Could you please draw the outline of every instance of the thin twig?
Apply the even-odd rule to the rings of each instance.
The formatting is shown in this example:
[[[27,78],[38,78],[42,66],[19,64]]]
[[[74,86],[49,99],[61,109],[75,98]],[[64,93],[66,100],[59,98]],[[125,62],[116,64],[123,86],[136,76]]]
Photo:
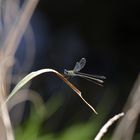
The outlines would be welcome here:
[[[109,119],[109,121],[101,128],[99,132],[96,136],[94,140],[100,140],[107,131],[110,126],[121,117],[124,116],[124,113],[120,113],[120,114],[115,115],[113,118]]]

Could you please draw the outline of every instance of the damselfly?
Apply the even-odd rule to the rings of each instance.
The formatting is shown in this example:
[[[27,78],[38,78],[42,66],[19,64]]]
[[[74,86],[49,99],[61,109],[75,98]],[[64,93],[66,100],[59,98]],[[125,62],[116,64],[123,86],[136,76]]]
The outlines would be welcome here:
[[[82,68],[83,69],[86,63],[86,59],[84,58],[83,58],[78,62],[76,62],[76,64],[73,70],[66,70],[65,68],[64,73],[64,74],[69,77],[72,77],[77,76],[85,79],[94,83],[103,86],[101,85],[105,82],[103,80],[107,78],[104,76],[95,75],[87,74],[79,72]]]

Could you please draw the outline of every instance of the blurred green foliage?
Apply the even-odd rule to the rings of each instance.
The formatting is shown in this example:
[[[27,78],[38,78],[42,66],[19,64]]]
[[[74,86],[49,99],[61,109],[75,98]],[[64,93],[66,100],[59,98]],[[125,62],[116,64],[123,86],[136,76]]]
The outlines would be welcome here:
[[[43,134],[41,133],[42,131],[42,125],[44,121],[45,120],[50,118],[60,107],[64,101],[63,98],[57,95],[56,97],[51,97],[53,98],[49,100],[46,105],[43,105],[39,107],[38,106],[34,107],[33,106],[31,110],[30,116],[26,122],[21,126],[15,129],[17,130],[15,132],[16,136],[16,140],[27,140],[25,139],[32,140],[90,140],[94,139],[94,138],[100,129],[103,125],[107,118],[106,117],[112,108],[112,106],[109,106],[117,99],[112,97],[112,100],[108,101],[108,99],[109,95],[111,98],[111,95],[108,91],[108,96],[105,95],[102,99],[98,107],[97,106],[97,110],[100,110],[100,113],[97,115],[93,114],[90,119],[86,122],[82,123],[76,123],[72,124],[68,127],[57,133],[51,132]],[[107,135],[103,138],[104,140],[109,139],[109,136]]]

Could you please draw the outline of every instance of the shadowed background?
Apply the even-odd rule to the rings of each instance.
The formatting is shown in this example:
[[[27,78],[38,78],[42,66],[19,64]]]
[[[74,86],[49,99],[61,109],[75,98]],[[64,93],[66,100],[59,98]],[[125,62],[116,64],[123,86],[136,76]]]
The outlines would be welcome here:
[[[83,57],[85,57],[87,61],[86,67],[81,71],[83,72],[91,74],[103,75],[107,77],[103,88],[99,86],[77,77],[70,79],[74,85],[76,85],[82,92],[87,101],[96,108],[99,114],[105,114],[104,122],[113,115],[121,112],[127,98],[132,88],[140,69],[139,54],[139,49],[140,41],[139,37],[140,29],[140,3],[138,0],[132,1],[97,1],[73,0],[69,1],[59,0],[61,1],[53,0],[44,1],[42,0],[39,3],[31,20],[31,25],[33,30],[35,43],[35,53],[33,63],[29,70],[29,72],[44,68],[52,68],[62,73],[63,73],[64,69],[73,69],[75,63]],[[51,97],[59,94],[64,97],[64,101],[60,108],[53,115],[49,120],[45,120],[43,126],[45,132],[60,131],[69,126],[73,123],[84,122],[92,118],[93,119],[99,116],[94,115],[91,111],[78,97],[74,95],[73,91],[52,74],[46,74],[34,79],[30,88],[39,93],[46,103]],[[25,56],[25,39],[23,38],[18,49],[16,54],[17,62],[14,66],[13,71],[13,75],[18,73],[22,74],[24,71],[18,66],[18,62],[22,66],[26,57]],[[23,116],[23,120],[29,115],[29,104],[28,101]],[[15,116],[14,109],[12,113],[13,119]],[[33,49],[30,49],[28,53],[32,53]],[[30,65],[30,63],[25,66],[25,67]]]

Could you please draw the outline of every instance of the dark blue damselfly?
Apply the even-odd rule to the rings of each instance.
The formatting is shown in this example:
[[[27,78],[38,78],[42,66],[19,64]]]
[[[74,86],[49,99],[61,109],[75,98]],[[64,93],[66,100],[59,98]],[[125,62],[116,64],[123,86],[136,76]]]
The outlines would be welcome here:
[[[77,76],[85,79],[89,81],[102,86],[102,84],[105,82],[103,80],[107,78],[104,76],[95,75],[87,74],[79,72],[82,68],[83,69],[86,63],[86,59],[84,58],[83,58],[78,62],[76,62],[76,64],[73,70],[66,70],[65,68],[64,73],[64,74],[69,77],[73,77]]]

